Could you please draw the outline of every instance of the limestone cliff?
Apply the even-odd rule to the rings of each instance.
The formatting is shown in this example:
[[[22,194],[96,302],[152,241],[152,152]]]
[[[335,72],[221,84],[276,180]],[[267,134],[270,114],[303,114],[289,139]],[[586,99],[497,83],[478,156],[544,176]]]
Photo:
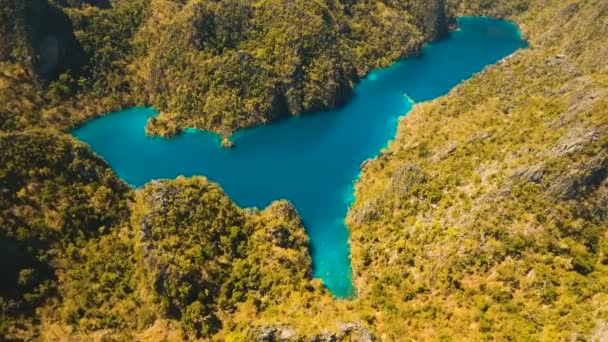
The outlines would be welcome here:
[[[84,54],[80,45],[74,35],[72,24],[69,18],[60,8],[46,0],[29,0],[25,1],[7,0],[0,9],[0,61],[14,61],[28,66],[40,79],[48,81],[54,79],[62,72],[72,69],[78,69],[83,63]]]

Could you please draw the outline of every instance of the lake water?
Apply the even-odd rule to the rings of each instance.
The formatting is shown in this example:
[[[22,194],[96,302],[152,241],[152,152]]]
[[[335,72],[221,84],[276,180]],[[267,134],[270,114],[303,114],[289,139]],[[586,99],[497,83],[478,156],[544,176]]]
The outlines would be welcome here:
[[[90,121],[72,132],[75,137],[87,143],[110,164],[117,175],[132,186],[140,187],[152,179],[173,178],[179,175],[203,175],[220,184],[228,195],[240,206],[262,208],[275,200],[285,198],[294,204],[302,218],[310,239],[309,251],[312,257],[314,276],[322,279],[335,296],[341,298],[353,295],[349,254],[348,230],[344,223],[353,192],[353,182],[357,179],[362,161],[377,155],[395,135],[398,118],[412,109],[410,99],[415,102],[426,101],[443,95],[463,80],[526,45],[515,25],[509,22],[477,17],[462,17],[458,19],[460,30],[451,33],[447,39],[429,44],[423,49],[422,56],[401,60],[389,67],[371,72],[356,86],[352,100],[344,108],[290,118],[269,125],[238,131],[232,139],[236,145],[233,149],[221,149],[218,135],[202,131],[190,130],[174,138],[147,137],[143,132],[147,119],[158,113],[152,108],[138,107],[108,114]]]

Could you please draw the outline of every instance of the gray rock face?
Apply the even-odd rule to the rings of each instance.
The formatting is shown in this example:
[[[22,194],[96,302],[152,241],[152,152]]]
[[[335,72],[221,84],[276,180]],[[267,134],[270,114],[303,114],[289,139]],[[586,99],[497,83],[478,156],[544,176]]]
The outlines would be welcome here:
[[[168,198],[172,195],[168,187],[166,187],[162,181],[153,181],[153,184],[158,185],[155,189],[154,193],[150,195],[148,199],[154,208],[159,206],[165,210],[167,206],[167,202]]]
[[[366,202],[362,205],[358,207],[349,209],[349,218],[354,224],[359,225],[363,225],[364,223],[378,219],[380,214],[378,207],[378,199],[373,199],[375,200],[370,200]]]
[[[367,159],[361,163],[360,168],[362,171],[366,168],[372,163],[374,159],[373,158],[369,158]]]
[[[420,184],[426,182],[426,175],[418,168],[409,164],[397,166],[390,177],[390,186],[383,192],[382,197],[386,198],[394,196],[401,199],[409,196],[413,188],[416,184]],[[365,223],[376,219],[380,217],[381,212],[378,198],[372,198],[360,205],[349,210],[348,219],[356,225],[361,225]]]
[[[54,3],[47,0],[1,0],[0,5],[0,61],[6,60],[19,63],[31,69],[41,80],[46,81],[55,79],[66,70],[78,71],[85,62],[84,51],[75,36],[71,21],[61,8]]]
[[[545,173],[544,165],[537,165],[530,167],[524,167],[520,168],[515,172],[514,177],[520,179],[537,184],[541,182]]]
[[[562,156],[573,153],[577,153],[581,151],[586,146],[590,143],[599,139],[600,135],[600,131],[597,129],[587,129],[576,127],[569,132],[560,139],[550,151],[551,154],[555,156]]]
[[[271,342],[276,340],[275,337],[277,330],[277,328],[273,326],[265,326],[263,327],[255,328],[254,331],[251,331],[249,337],[250,337],[257,341]]]
[[[572,3],[563,8],[559,13],[560,17],[567,19],[571,17],[579,11],[580,7],[581,6],[577,3]]]
[[[581,179],[582,184],[586,186],[597,186],[605,180],[608,175],[608,157],[604,154],[599,154],[586,163],[583,169],[583,176]]]
[[[35,69],[38,75],[45,80],[55,79],[60,73],[68,69],[74,70],[79,68],[84,61],[84,53],[79,43],[74,35],[74,29],[70,20],[64,12],[59,8],[46,0],[30,0],[26,6],[25,15],[26,28],[28,31],[28,37],[34,52],[33,60]]]
[[[308,242],[299,227],[302,227],[301,220],[296,210],[292,204],[285,200],[280,200],[272,203],[266,210],[275,219],[272,224],[266,228],[266,239],[272,242],[273,244],[282,248],[291,249],[296,249],[305,248]]]
[[[281,323],[277,323],[273,325],[268,325],[251,327],[247,335],[247,340],[253,341],[276,342],[300,341],[321,342],[336,342],[345,341],[368,342],[376,341],[374,335],[365,327],[358,323],[350,322],[348,323],[338,322],[338,330],[334,332],[326,331],[311,337],[305,337],[298,334],[296,330],[289,326]]]
[[[43,74],[47,74],[53,71],[57,67],[59,63],[60,52],[60,43],[56,36],[52,35],[47,35],[41,42],[39,46],[39,58],[38,71]]]
[[[423,23],[423,28],[425,32],[431,40],[441,39],[447,35],[449,31],[449,26],[453,23],[448,22],[448,17],[446,13],[446,0],[434,0],[430,1],[426,0],[416,0],[412,1],[413,13],[423,13],[425,14],[422,19]]]
[[[339,323],[338,326],[340,330],[340,336],[349,337],[355,341],[364,342],[370,342],[374,341],[374,338],[370,331],[359,323],[349,322],[351,323]]]
[[[574,123],[580,121],[578,117],[584,114],[590,110],[600,101],[608,96],[608,88],[599,88],[594,84],[592,79],[588,76],[581,76],[572,79],[564,84],[556,93],[556,95],[563,95],[569,92],[572,92],[569,99],[567,109],[552,123],[551,127],[561,127],[570,123]]]
[[[483,141],[491,137],[492,136],[490,133],[486,132],[479,132],[477,133],[472,135],[467,139],[467,143],[474,143]]]
[[[567,199],[572,199],[584,192],[595,188],[607,178],[608,174],[608,159],[604,152],[598,155],[562,176],[551,186],[549,191],[551,195]]]
[[[547,65],[559,72],[565,74],[563,75],[577,76],[581,75],[581,71],[575,66],[565,54],[556,54],[556,55],[548,57],[546,60]]]
[[[571,198],[575,197],[577,193],[577,189],[576,174],[571,174],[563,178],[558,181],[551,187],[550,194],[559,197],[567,198]]]
[[[292,340],[297,337],[297,333],[294,329],[289,327],[284,327],[280,332],[279,336],[279,340],[283,341],[287,341]]]
[[[591,341],[608,341],[608,322],[607,322],[603,320],[599,320],[597,323],[596,327],[593,332],[593,337],[592,335]]]
[[[300,218],[294,206],[289,202],[285,200],[280,200],[282,201],[273,202],[271,206],[268,209],[272,211],[276,215],[284,218],[288,220],[295,220],[299,222]]]
[[[566,57],[564,54],[556,54],[558,55],[551,56],[546,59],[547,64],[554,66],[562,62]]]
[[[458,146],[458,142],[454,141],[451,141],[442,149],[435,154],[432,158],[433,161],[437,162],[446,159],[450,155],[457,150]]]

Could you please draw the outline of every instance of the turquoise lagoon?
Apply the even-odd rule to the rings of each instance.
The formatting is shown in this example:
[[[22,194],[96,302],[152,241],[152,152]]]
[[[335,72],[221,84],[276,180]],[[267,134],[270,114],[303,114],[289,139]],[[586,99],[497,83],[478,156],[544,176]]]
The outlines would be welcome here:
[[[343,222],[352,199],[353,183],[358,177],[362,162],[377,155],[395,135],[398,118],[411,110],[412,103],[430,100],[445,94],[460,82],[526,45],[515,25],[509,22],[480,17],[462,17],[458,19],[459,28],[446,39],[426,45],[421,56],[400,60],[389,67],[371,72],[355,87],[353,99],[346,105],[338,109],[291,118],[267,125],[237,132],[232,139],[236,145],[233,149],[221,149],[218,135],[202,131],[190,130],[174,138],[147,137],[144,132],[146,121],[157,113],[154,108],[138,107],[111,113],[90,121],[73,131],[73,135],[86,143],[109,163],[118,176],[132,186],[139,187],[153,179],[203,175],[220,184],[228,195],[240,206],[263,208],[273,201],[285,198],[293,203],[301,216],[310,239],[309,250],[312,258],[314,276],[320,278],[336,297],[342,298],[354,295],[349,255],[348,230]]]

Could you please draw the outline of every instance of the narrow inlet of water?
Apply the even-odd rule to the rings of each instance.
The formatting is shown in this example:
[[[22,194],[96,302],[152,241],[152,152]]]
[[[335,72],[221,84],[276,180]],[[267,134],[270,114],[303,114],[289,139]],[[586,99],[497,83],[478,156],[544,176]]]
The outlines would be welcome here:
[[[176,138],[147,137],[143,131],[148,118],[157,114],[154,108],[138,107],[111,113],[90,121],[73,131],[73,135],[86,143],[109,163],[118,176],[132,186],[139,187],[153,179],[203,175],[220,184],[228,195],[241,207],[265,207],[272,201],[285,198],[293,203],[301,216],[310,240],[309,251],[312,258],[314,276],[320,278],[337,298],[353,296],[348,230],[344,222],[353,193],[353,182],[357,179],[362,161],[377,155],[395,135],[398,118],[408,112],[412,105],[407,96],[416,102],[426,101],[443,95],[460,82],[518,49],[526,46],[517,27],[511,22],[480,17],[459,17],[458,22],[460,29],[450,34],[449,38],[426,45],[421,56],[400,60],[389,67],[371,72],[355,87],[353,99],[344,107],[326,112],[308,114],[283,120],[269,125],[239,131],[232,137],[236,145],[233,149],[221,149],[217,134],[190,129]]]

